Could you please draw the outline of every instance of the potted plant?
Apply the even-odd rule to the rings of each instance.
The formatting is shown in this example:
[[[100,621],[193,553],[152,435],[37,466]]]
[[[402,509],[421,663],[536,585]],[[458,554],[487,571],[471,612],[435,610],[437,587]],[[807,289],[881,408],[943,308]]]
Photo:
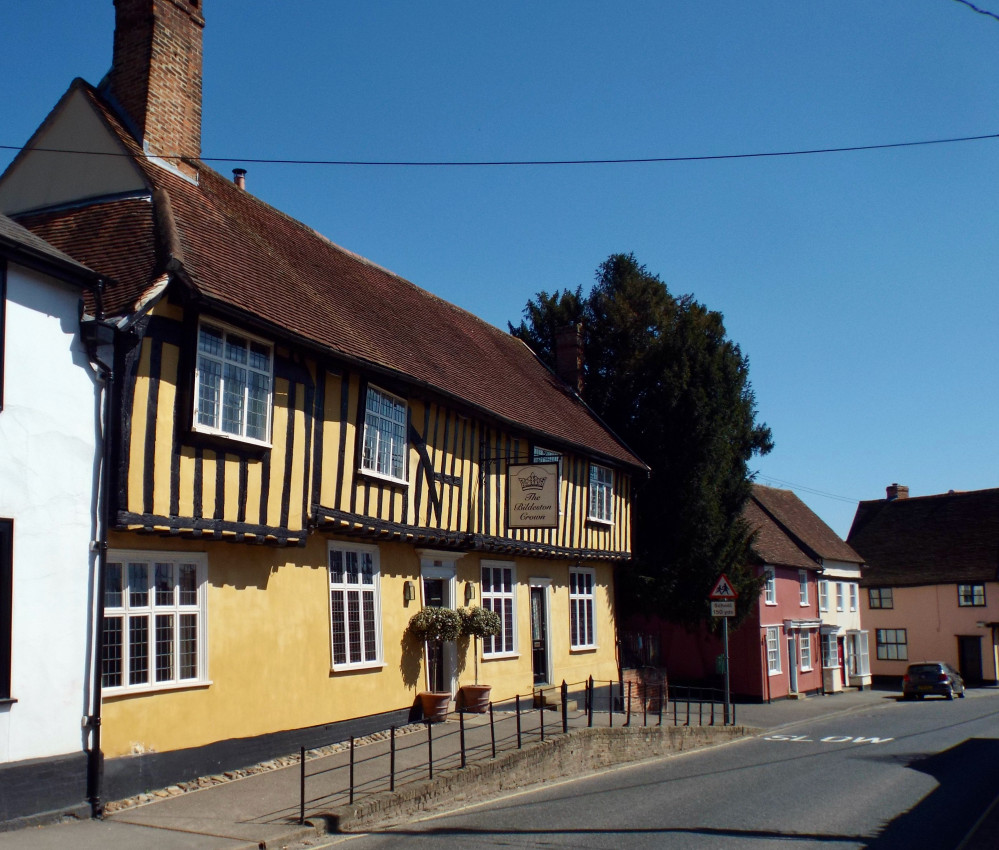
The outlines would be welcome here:
[[[474,656],[475,684],[461,686],[462,701],[466,710],[483,714],[488,708],[491,686],[478,684],[478,639],[500,635],[502,631],[502,623],[498,613],[478,606],[460,609],[462,629],[463,634],[472,636],[474,640]]]
[[[427,661],[430,687],[437,681],[439,653],[439,648],[444,642],[457,640],[461,633],[462,622],[458,612],[452,609],[437,607],[425,607],[411,617],[408,627],[409,633],[416,639],[424,643]],[[424,716],[428,721],[440,721],[446,719],[451,692],[429,690],[419,693]]]

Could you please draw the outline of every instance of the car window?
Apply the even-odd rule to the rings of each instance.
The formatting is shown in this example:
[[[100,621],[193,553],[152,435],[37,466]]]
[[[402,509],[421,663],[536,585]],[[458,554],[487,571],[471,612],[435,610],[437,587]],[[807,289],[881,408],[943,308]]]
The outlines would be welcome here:
[[[908,669],[908,673],[937,673],[941,670],[940,665],[934,664],[919,664],[915,665],[911,665]]]

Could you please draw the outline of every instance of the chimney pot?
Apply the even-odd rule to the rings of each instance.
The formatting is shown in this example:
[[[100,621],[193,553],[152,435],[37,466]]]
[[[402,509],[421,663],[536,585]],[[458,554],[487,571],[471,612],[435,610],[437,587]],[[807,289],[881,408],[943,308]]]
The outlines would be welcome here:
[[[247,171],[243,168],[235,168],[233,171],[233,180],[236,186],[240,189],[245,189],[245,178]]]
[[[556,331],[555,346],[555,370],[559,377],[573,388],[578,395],[582,396],[584,385],[583,379],[584,375],[583,327],[582,323],[576,323],[562,328]]]
[[[894,483],[886,487],[886,496],[888,501],[892,501],[897,500],[909,498],[909,487],[905,485],[901,485]]]

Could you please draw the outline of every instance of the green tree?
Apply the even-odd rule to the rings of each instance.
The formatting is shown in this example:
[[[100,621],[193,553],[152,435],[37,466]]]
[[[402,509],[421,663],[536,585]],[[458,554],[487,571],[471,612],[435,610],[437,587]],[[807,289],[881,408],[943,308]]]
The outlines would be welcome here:
[[[630,254],[615,254],[598,266],[594,287],[584,297],[583,290],[540,293],[525,306],[523,322],[509,331],[526,342],[541,359],[553,367],[555,330],[581,320],[585,347],[584,398],[597,414],[652,468],[648,479],[635,481],[634,526],[634,569],[623,572],[622,603],[638,610],[641,603],[674,620],[692,624],[707,616],[706,597],[717,574],[725,571],[740,592],[741,612],[759,593],[759,583],[747,568],[751,538],[739,515],[751,491],[750,459],[769,452],[773,446],[770,428],[756,421],[755,399],[749,379],[748,362],[737,344],[727,338],[721,313],[707,309],[690,295],[673,296],[662,281]]]

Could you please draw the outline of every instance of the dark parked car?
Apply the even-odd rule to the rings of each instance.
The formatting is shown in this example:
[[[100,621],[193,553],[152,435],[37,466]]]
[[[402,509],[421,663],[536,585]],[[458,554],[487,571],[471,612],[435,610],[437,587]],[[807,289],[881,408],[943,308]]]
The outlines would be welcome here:
[[[959,673],[948,664],[940,662],[923,662],[909,665],[903,680],[903,699],[922,698],[927,695],[939,695],[951,700],[956,695],[960,698],[965,697],[965,688],[963,680]]]

